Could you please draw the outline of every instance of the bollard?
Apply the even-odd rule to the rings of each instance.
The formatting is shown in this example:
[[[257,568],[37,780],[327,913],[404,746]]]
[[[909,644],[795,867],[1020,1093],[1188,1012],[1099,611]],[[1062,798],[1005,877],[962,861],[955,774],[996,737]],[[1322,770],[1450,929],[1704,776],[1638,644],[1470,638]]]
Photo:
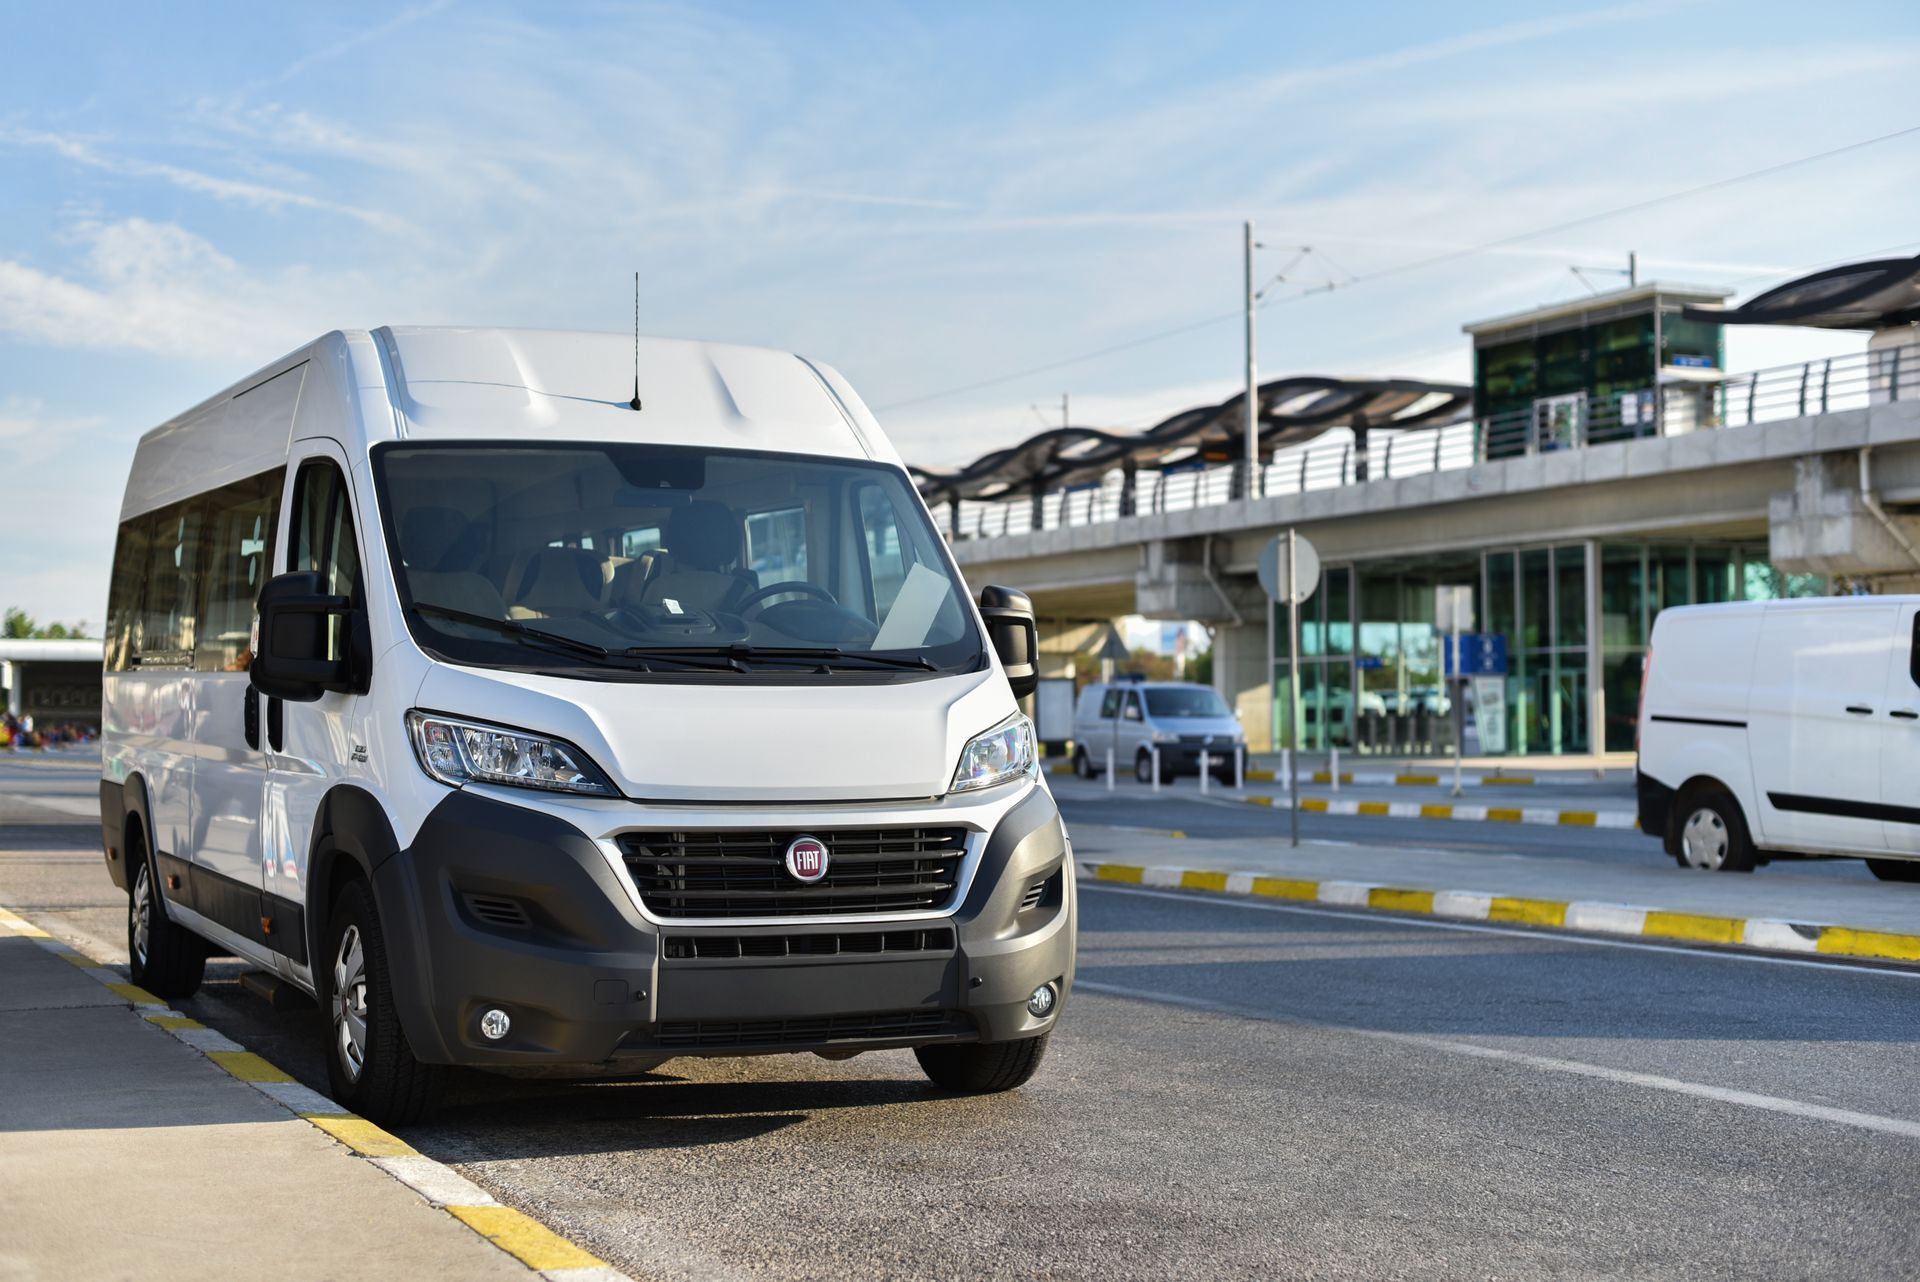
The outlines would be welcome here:
[[[1286,782],[1287,795],[1291,798],[1293,789],[1293,777],[1291,761],[1292,755],[1292,748],[1282,748],[1281,773]]]
[[[1158,745],[1150,745],[1150,759],[1151,789],[1153,793],[1157,794],[1159,790],[1161,773],[1159,759]]]
[[[1244,791],[1246,782],[1246,746],[1242,744],[1235,747],[1235,785],[1236,790]]]
[[[1210,754],[1203,748],[1199,757],[1199,766],[1200,770],[1199,783],[1200,793],[1204,796],[1209,792],[1210,772]]]
[[[1106,751],[1106,773],[1107,791],[1112,792],[1115,788],[1115,757],[1114,750],[1110,745]]]
[[[1333,793],[1338,794],[1341,780],[1340,763],[1340,749],[1336,746],[1331,749],[1331,785]]]

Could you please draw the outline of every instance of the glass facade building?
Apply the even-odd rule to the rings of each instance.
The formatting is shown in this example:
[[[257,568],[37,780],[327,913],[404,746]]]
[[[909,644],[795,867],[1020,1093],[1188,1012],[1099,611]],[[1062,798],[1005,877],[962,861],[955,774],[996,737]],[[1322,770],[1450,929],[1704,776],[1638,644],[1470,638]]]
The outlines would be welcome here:
[[[1633,749],[1643,659],[1655,616],[1667,606],[1822,594],[1828,586],[1820,576],[1784,576],[1767,563],[1765,542],[1577,540],[1420,558],[1326,566],[1314,595],[1301,608],[1299,706],[1300,747],[1315,752],[1335,747],[1362,754],[1450,754],[1453,730],[1436,616],[1436,588],[1467,585],[1474,589],[1473,633],[1502,635],[1506,642],[1504,751],[1510,755],[1583,753]],[[1275,742],[1289,743],[1288,611],[1273,608]]]

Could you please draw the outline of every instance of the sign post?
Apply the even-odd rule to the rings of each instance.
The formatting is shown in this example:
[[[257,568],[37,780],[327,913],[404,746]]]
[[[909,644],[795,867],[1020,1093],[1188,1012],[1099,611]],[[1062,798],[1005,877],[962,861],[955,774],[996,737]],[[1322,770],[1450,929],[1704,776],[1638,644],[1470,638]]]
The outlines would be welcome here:
[[[1259,581],[1271,600],[1288,603],[1289,671],[1287,721],[1287,766],[1291,846],[1299,846],[1298,819],[1300,804],[1297,779],[1300,750],[1299,645],[1299,605],[1314,593],[1320,576],[1320,559],[1312,544],[1290,527],[1284,534],[1274,537],[1263,550],[1258,567]],[[1268,610],[1271,634],[1272,606]],[[1269,644],[1269,669],[1271,665],[1271,648]]]

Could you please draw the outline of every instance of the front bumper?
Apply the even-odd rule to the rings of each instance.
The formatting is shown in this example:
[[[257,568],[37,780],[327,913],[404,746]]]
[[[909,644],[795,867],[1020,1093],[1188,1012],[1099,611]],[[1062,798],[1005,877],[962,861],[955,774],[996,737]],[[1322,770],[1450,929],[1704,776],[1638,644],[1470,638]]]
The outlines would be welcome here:
[[[1176,743],[1156,745],[1163,775],[1198,775],[1201,771],[1201,757],[1203,750],[1208,758],[1208,769],[1216,775],[1230,776],[1234,773],[1236,755],[1245,752],[1242,745],[1203,746]]]
[[[1039,1035],[1058,1021],[1072,984],[1076,912],[1073,869],[1052,795],[1037,784],[997,817],[963,902],[947,915],[736,926],[721,922],[669,926],[642,913],[623,870],[600,842],[563,818],[467,790],[451,793],[431,813],[410,847],[378,866],[375,883],[393,974],[396,1006],[415,1055],[426,1061],[489,1067],[597,1065],[622,1058],[874,1049],[949,1041],[1009,1041]],[[1028,1015],[1025,999],[1042,983],[1055,983],[1061,999],[1045,1020]],[[511,1033],[498,1043],[479,1034],[480,1015],[497,1006],[512,1016]],[[1021,907],[1038,882],[1040,903]]]

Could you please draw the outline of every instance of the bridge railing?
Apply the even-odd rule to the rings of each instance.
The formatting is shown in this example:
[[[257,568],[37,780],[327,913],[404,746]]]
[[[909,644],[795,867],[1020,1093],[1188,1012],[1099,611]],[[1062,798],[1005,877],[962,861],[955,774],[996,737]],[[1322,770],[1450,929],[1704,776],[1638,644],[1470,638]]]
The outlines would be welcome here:
[[[1697,381],[1681,376],[1658,387],[1604,395],[1584,393],[1539,400],[1530,409],[1421,429],[1372,429],[1364,458],[1352,438],[1328,440],[1277,454],[1259,468],[1255,483],[1258,496],[1286,495],[1449,470],[1505,459],[1699,430],[1721,430],[1920,397],[1920,342],[1732,375],[1703,370]],[[935,519],[950,538],[981,538],[1103,523],[1124,517],[1216,506],[1239,500],[1244,490],[1241,462],[1178,466],[1136,473],[1131,484],[1118,468],[1096,484],[1006,496],[934,506]]]

